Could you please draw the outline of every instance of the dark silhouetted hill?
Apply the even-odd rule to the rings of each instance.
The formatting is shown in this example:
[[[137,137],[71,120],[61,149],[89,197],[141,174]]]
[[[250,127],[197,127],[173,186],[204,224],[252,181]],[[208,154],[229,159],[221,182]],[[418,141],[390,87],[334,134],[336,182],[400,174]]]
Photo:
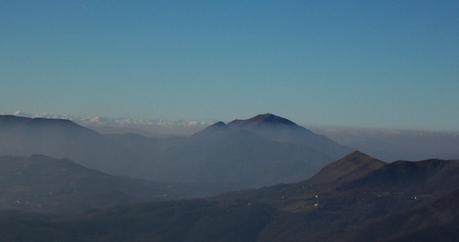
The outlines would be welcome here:
[[[337,161],[330,164],[321,169],[319,173],[314,176],[310,179],[310,182],[318,184],[323,184],[336,182],[341,183],[346,182],[357,179],[369,174],[369,173],[381,168],[385,165],[385,163],[359,151],[354,151],[354,152]]]

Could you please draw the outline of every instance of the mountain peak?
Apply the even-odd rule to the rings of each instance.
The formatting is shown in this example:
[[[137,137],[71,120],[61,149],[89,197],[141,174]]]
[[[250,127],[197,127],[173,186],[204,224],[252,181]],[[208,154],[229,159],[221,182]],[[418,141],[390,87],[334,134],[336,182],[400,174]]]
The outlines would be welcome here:
[[[227,126],[224,122],[220,121],[218,122],[217,122],[211,125],[204,129],[204,131],[213,131],[220,130],[227,127]]]
[[[249,125],[253,126],[266,125],[281,125],[292,126],[296,126],[298,125],[288,119],[269,113],[265,113],[267,114],[260,114],[248,119],[243,120],[235,119],[227,125],[232,126],[244,126]]]
[[[220,121],[217,122],[210,126],[208,127],[225,127],[226,125],[224,122]]]
[[[348,161],[359,162],[371,160],[369,161],[376,160],[376,159],[367,154],[362,152],[358,150],[355,150],[341,159],[340,160],[340,161],[344,161],[344,160]]]
[[[226,128],[227,126],[224,122],[220,121],[217,122],[207,127],[201,131],[195,134],[195,136],[198,135],[206,134],[207,133],[211,133],[213,132],[222,130]]]
[[[371,172],[383,167],[386,163],[359,151],[355,151],[342,158],[326,166],[316,175],[310,180],[314,183],[329,183],[339,181],[349,181],[357,179],[362,177]]]

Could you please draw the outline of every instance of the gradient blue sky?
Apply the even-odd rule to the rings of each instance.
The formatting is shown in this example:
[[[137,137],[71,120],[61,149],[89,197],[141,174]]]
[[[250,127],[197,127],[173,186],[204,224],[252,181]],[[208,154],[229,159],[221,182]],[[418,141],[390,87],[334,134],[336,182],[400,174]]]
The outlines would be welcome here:
[[[301,123],[311,123],[373,127],[459,130],[459,1],[386,0],[382,1],[323,1],[137,1],[71,0],[42,1],[0,0],[0,112],[13,112],[17,110],[32,113],[48,113],[87,116],[181,119],[229,119],[270,112],[285,116]]]

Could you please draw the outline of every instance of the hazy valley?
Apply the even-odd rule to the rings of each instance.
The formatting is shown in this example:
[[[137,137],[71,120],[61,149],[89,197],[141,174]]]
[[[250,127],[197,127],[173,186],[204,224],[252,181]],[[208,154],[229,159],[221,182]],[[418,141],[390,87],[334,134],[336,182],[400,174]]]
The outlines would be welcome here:
[[[2,195],[0,202],[0,238],[4,241],[150,241],[167,242],[190,241],[280,241],[429,241],[433,238],[454,242],[458,235],[456,205],[459,201],[459,161],[431,159],[420,161],[381,161],[366,154],[338,144],[325,136],[316,134],[286,119],[270,114],[263,114],[244,120],[236,120],[229,123],[218,122],[188,137],[173,137],[153,138],[135,134],[101,134],[67,120],[0,116],[0,191]]]

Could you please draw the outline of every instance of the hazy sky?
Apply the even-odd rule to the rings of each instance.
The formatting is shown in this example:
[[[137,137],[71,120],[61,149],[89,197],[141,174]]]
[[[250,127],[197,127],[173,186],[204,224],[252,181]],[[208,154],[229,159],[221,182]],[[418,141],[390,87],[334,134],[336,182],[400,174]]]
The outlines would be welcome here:
[[[33,113],[48,113],[173,119],[206,118],[227,120],[259,113],[271,112],[285,116],[299,122],[361,126],[438,129],[459,129],[459,1],[419,0],[305,1],[137,1],[71,0],[41,1],[0,0],[0,112],[13,112],[17,110]]]

